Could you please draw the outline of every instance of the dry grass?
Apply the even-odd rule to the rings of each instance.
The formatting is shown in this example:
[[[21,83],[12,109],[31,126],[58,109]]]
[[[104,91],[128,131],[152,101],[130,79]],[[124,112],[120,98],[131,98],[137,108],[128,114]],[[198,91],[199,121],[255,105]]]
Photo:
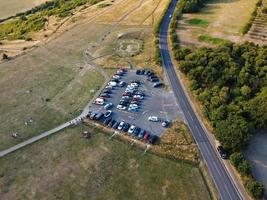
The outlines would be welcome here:
[[[0,19],[8,17],[16,14],[17,13],[31,9],[31,8],[41,4],[42,3],[46,2],[48,0],[9,0],[7,1],[0,1],[0,6],[1,10],[0,15]]]
[[[179,160],[183,160],[197,163],[198,161],[198,153],[197,146],[193,143],[190,132],[186,125],[181,122],[177,121],[173,123],[171,128],[167,129],[167,130],[163,135],[160,140],[160,141],[159,145],[156,145],[152,147],[152,151],[163,156]]]
[[[257,0],[244,0],[240,1],[224,0],[214,0],[211,2],[206,4],[206,6],[197,13],[191,14],[184,14],[182,19],[179,23],[177,31],[180,40],[182,45],[188,46],[203,45],[211,45],[206,43],[198,41],[199,35],[210,35],[210,36],[224,39],[233,41],[234,42],[243,42],[242,33],[242,29],[249,19],[253,11],[256,4]],[[207,21],[210,24],[206,27],[203,27],[191,25],[187,21],[191,19],[198,19]]]
[[[142,151],[120,141],[116,140],[110,140],[104,134],[100,134],[98,129],[81,126],[75,128],[66,130],[54,136],[27,147],[21,151],[0,159],[0,194],[1,198],[6,200],[27,199],[112,199],[116,200],[131,199],[174,199],[207,200],[211,199],[200,171],[196,166],[163,158],[150,154],[142,155]],[[82,139],[80,135],[82,131],[89,129],[93,136],[88,140]]]
[[[103,77],[98,73],[87,67],[84,67],[84,63],[82,53],[90,41],[95,41],[101,32],[105,30],[106,26],[98,25],[87,25],[86,27],[82,26],[78,26],[65,33],[60,37],[43,46],[36,49],[23,56],[19,57],[12,61],[1,64],[0,69],[0,98],[1,104],[0,108],[1,116],[0,124],[1,130],[0,139],[1,149],[6,148],[41,132],[50,129],[66,120],[75,116],[91,98],[94,93],[90,93],[90,89],[98,90],[103,81]],[[16,131],[21,135],[21,139],[15,140],[11,137],[11,133]],[[24,122],[29,120],[31,117],[34,122],[25,127]],[[45,98],[51,99],[46,103]],[[31,93],[26,92],[31,89]],[[94,31],[97,26],[98,30]]]

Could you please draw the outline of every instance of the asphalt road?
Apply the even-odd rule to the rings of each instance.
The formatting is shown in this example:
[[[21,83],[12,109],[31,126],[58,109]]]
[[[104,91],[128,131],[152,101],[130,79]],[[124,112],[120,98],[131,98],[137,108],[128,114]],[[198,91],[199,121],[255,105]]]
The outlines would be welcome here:
[[[159,40],[160,50],[164,68],[177,101],[180,107],[184,114],[186,120],[194,138],[197,145],[214,181],[216,185],[221,199],[224,200],[237,200],[242,199],[240,194],[228,172],[218,156],[215,150],[212,146],[208,138],[207,133],[202,126],[195,113],[186,95],[174,69],[171,58],[169,52],[167,40],[168,30],[169,24],[171,19],[170,15],[174,12],[177,1],[173,0],[169,8],[166,13],[160,28]]]

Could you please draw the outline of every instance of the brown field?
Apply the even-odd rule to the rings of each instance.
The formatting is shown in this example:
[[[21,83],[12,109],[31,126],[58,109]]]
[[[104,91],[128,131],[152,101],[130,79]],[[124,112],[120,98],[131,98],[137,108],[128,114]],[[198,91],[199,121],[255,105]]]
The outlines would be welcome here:
[[[0,8],[1,10],[0,15],[0,19],[4,18],[17,14],[17,13],[25,11],[30,9],[47,1],[48,0],[1,0],[0,3]]]
[[[254,10],[257,0],[242,0],[238,1],[226,0],[214,0],[211,2],[206,4],[198,13],[190,14],[184,14],[182,18],[183,19],[179,21],[179,25],[177,29],[177,33],[182,45],[188,46],[203,45],[211,45],[204,42],[200,42],[197,38],[201,35],[206,35],[217,38],[221,38],[227,40],[235,42],[240,42],[244,41],[242,34],[242,29],[249,20],[251,15]],[[199,19],[204,21],[208,23],[208,25],[203,27],[204,26],[192,25],[187,22],[191,19]]]

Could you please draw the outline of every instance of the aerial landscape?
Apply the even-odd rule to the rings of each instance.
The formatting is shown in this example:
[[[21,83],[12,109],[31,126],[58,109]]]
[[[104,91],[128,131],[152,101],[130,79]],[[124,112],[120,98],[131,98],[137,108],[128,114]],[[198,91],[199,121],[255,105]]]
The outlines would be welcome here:
[[[123,200],[127,199],[214,200],[240,200],[267,199],[267,0],[15,0],[5,1],[1,0],[0,5],[0,176],[0,200],[29,199],[105,199]]]

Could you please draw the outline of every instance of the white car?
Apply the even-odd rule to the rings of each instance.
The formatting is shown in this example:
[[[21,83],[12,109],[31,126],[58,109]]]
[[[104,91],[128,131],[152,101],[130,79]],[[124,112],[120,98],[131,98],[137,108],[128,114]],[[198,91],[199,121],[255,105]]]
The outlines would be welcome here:
[[[134,95],[133,98],[137,98],[142,100],[144,97],[141,95]]]
[[[107,84],[110,86],[114,87],[118,84],[116,82],[112,81]]]
[[[131,126],[128,131],[128,133],[132,134],[136,126],[135,125],[131,125]]]
[[[130,86],[134,87],[138,87],[139,85],[136,83],[131,83]]]
[[[138,108],[138,105],[136,104],[130,104],[129,107],[132,108]]]
[[[112,78],[116,79],[120,79],[120,76],[118,75],[113,75]]]
[[[173,16],[170,14],[169,17],[170,18]]]
[[[118,130],[122,130],[123,127],[125,123],[123,120],[122,123],[121,121],[118,127]]]
[[[159,118],[156,116],[149,116],[148,119],[148,121],[157,122],[159,121]]]
[[[117,109],[122,110],[126,110],[126,107],[121,105],[117,105]]]

